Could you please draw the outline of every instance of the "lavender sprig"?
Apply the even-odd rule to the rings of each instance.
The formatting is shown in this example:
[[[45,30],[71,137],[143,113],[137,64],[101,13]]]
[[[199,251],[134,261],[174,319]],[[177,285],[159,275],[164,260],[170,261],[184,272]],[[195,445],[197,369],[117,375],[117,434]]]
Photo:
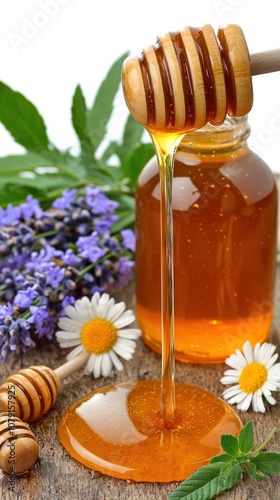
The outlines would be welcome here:
[[[126,285],[131,278],[134,264],[132,259],[135,246],[134,233],[128,229],[117,235],[112,235],[111,230],[118,218],[115,212],[118,204],[106,196],[98,187],[88,186],[80,194],[76,189],[63,191],[62,196],[56,199],[48,211],[43,211],[38,201],[28,195],[26,202],[16,207],[8,206],[6,210],[0,209],[1,222],[0,233],[0,301],[7,303],[0,305],[0,359],[5,361],[13,350],[19,350],[23,352],[36,345],[36,339],[43,337],[52,340],[58,317],[63,314],[64,307],[84,295],[90,296],[96,291],[103,291]]]

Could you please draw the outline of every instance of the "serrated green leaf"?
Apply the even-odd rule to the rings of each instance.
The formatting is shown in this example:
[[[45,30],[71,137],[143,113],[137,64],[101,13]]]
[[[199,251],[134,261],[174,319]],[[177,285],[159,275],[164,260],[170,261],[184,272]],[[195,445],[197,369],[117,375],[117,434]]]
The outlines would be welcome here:
[[[8,86],[2,82],[0,82],[0,120],[13,137],[15,141],[23,146],[29,151],[48,151],[49,141],[43,119],[34,105],[25,97],[20,93],[13,90]]]
[[[94,151],[95,151],[105,136],[107,130],[107,126],[113,110],[113,103],[121,82],[121,69],[124,59],[128,56],[128,52],[126,52],[113,64],[99,88],[92,107],[89,111],[88,115],[89,123],[89,132]]]
[[[237,483],[241,476],[241,467],[237,464],[233,467],[225,483],[222,486],[219,479],[221,470],[225,463],[221,462],[222,463],[216,463],[210,464],[199,469],[187,479],[181,483],[181,485],[169,496],[169,500],[209,500],[213,498],[223,491],[227,490]]]
[[[232,458],[231,460],[226,462],[223,466],[220,473],[219,481],[221,485],[227,484],[226,483],[228,478],[232,470],[235,465],[235,462]]]
[[[271,475],[280,474],[280,453],[270,452],[263,452],[250,459],[251,463],[255,464],[258,471],[264,473],[262,474]]]
[[[231,461],[232,459],[232,457],[230,455],[226,454],[220,454],[222,455],[217,455],[212,458],[210,462],[210,463],[223,462],[225,463]]]
[[[265,478],[265,476],[264,475],[259,473],[255,464],[249,462],[245,464],[245,468],[248,474],[254,478],[258,480],[264,480]]]
[[[240,454],[239,451],[239,447],[238,440],[235,436],[227,434],[221,436],[221,445],[224,451],[232,457],[234,458],[238,456]]]
[[[241,453],[245,454],[252,450],[252,449],[254,442],[254,431],[253,422],[249,421],[241,430],[239,434],[238,441],[239,448]]]

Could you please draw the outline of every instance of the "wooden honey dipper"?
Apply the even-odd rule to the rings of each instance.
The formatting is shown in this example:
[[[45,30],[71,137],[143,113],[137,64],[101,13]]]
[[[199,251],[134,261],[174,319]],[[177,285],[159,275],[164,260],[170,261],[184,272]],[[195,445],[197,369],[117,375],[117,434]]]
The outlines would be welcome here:
[[[19,370],[16,374],[9,376],[0,388],[0,413],[4,412],[8,412],[12,409],[13,415],[25,422],[34,422],[44,415],[55,403],[61,388],[61,381],[83,367],[88,359],[90,354],[86,352],[76,357],[54,370],[45,366],[31,366],[25,369]]]
[[[141,57],[129,57],[124,61],[122,72],[123,92],[129,110],[136,120],[149,130],[166,130],[178,133],[199,129],[209,122],[214,125],[222,124],[227,113],[233,116],[243,116],[249,112],[253,102],[252,75],[266,73],[280,70],[280,50],[271,51],[250,55],[242,29],[237,25],[229,25],[219,28],[217,37],[212,27],[208,24],[200,29],[186,27],[182,31],[167,33],[158,37],[156,45],[143,50]]]
[[[38,458],[39,452],[39,446],[33,433],[29,428],[29,426],[11,413],[2,413],[0,416],[0,468],[7,474],[16,476],[24,474],[34,465]]]

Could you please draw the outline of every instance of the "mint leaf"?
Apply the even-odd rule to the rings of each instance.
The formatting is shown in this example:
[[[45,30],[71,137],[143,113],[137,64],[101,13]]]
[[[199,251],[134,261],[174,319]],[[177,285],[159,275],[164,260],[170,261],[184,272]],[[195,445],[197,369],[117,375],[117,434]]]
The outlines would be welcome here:
[[[121,81],[121,69],[124,59],[128,56],[128,52],[120,57],[112,66],[100,86],[94,101],[93,105],[88,114],[89,122],[89,131],[91,142],[93,146],[93,150],[95,151],[105,136],[107,130],[107,126],[113,110],[113,103]]]
[[[280,474],[280,453],[267,452],[263,452],[258,455],[250,458],[250,462],[254,464],[259,472],[261,472],[264,474],[269,475]]]
[[[252,449],[254,442],[254,435],[253,422],[249,421],[241,430],[239,434],[238,441],[240,452],[244,454],[247,453],[252,450]]]
[[[215,456],[211,459],[210,463],[223,462],[228,462],[232,460],[232,457],[230,455],[226,454],[223,454]]]
[[[0,82],[0,120],[13,137],[15,141],[23,146],[29,151],[43,152],[48,151],[49,141],[43,119],[33,104],[20,93],[13,90],[2,82]]]
[[[231,472],[235,465],[235,463],[234,459],[231,459],[231,460],[225,463],[222,468],[220,474],[219,481],[221,486],[225,485],[227,481],[229,476],[230,476]]]
[[[221,436],[221,445],[224,451],[229,455],[234,458],[235,458],[240,454],[239,451],[239,445],[238,440],[235,436],[227,434]]]
[[[257,468],[255,464],[249,462],[245,464],[245,468],[248,474],[258,480],[262,480],[265,479],[265,476],[257,471]]]
[[[181,483],[181,485],[169,496],[169,500],[210,500],[220,493],[230,488],[237,483],[241,476],[241,469],[239,465],[234,465],[227,479],[221,485],[220,478],[220,473],[225,463],[213,463],[199,469],[187,479]]]

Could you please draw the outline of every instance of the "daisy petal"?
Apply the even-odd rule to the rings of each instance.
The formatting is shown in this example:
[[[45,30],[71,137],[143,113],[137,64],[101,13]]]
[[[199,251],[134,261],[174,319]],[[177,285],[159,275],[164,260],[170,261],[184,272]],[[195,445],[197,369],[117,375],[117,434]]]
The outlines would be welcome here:
[[[106,377],[110,376],[112,368],[112,363],[111,359],[108,354],[109,353],[105,353],[102,355],[101,370],[101,374],[105,377]]]
[[[108,312],[106,316],[106,319],[114,323],[123,313],[125,310],[125,304],[124,302],[120,302],[122,303],[114,304]]]
[[[109,355],[111,359],[113,364],[118,371],[122,371],[123,369],[123,365],[113,350],[110,350],[109,353]]]
[[[248,394],[247,396],[246,394],[244,400],[237,405],[237,408],[243,411],[247,411],[249,409],[252,399],[252,394]]]
[[[254,360],[254,353],[251,345],[249,341],[246,341],[244,344],[242,349],[245,357],[247,361],[247,365],[249,363],[252,363]]]
[[[103,355],[98,355],[100,356],[95,356],[95,359],[93,369],[93,374],[94,378],[99,378],[101,374],[102,356]]]
[[[135,317],[132,311],[130,310],[126,310],[122,315],[122,316],[115,321],[114,324],[117,329],[122,328],[132,323],[135,319]]]
[[[129,328],[128,329],[124,329],[118,330],[118,333],[119,337],[127,339],[136,339],[140,337],[142,332],[140,331],[142,330]]]
[[[225,384],[237,383],[238,381],[238,377],[234,376],[226,376],[222,377],[220,381],[221,383],[227,385]]]
[[[113,346],[112,350],[116,353],[123,358],[127,360],[130,360],[132,358],[132,354],[129,352],[128,352],[118,345],[114,345],[116,346]]]
[[[78,345],[77,347],[70,352],[67,356],[67,360],[70,360],[74,358],[83,352],[85,352],[85,350],[82,345]]]

